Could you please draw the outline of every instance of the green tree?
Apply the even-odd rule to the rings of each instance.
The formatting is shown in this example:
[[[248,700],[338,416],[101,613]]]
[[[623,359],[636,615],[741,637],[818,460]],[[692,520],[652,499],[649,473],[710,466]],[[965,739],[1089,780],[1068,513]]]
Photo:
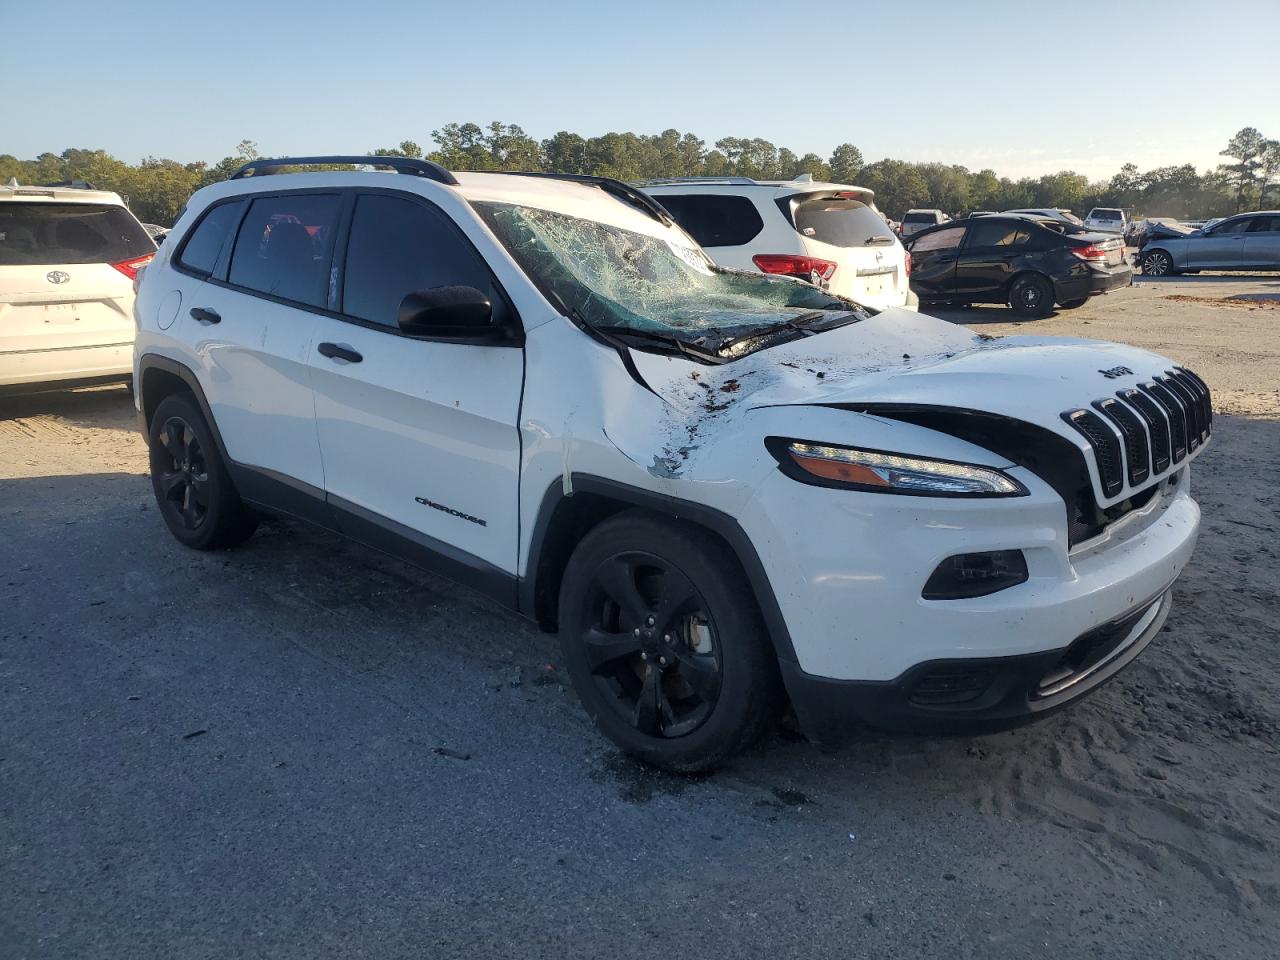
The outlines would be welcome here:
[[[850,143],[842,143],[833,150],[829,160],[831,180],[836,183],[855,184],[865,164],[861,151],[854,145]]]
[[[1224,164],[1219,167],[1228,177],[1235,190],[1235,212],[1239,212],[1243,208],[1247,191],[1251,187],[1263,165],[1262,156],[1266,148],[1267,141],[1255,127],[1244,127],[1234,135],[1220,155],[1233,158],[1236,162],[1232,164]]]

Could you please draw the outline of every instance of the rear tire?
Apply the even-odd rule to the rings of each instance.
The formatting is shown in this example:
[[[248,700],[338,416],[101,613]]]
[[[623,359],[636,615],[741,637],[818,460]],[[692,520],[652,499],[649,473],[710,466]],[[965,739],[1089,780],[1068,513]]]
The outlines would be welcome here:
[[[585,709],[602,732],[624,751],[652,765],[675,772],[704,772],[753,741],[776,719],[779,700],[776,664],[752,590],[729,549],[703,530],[633,509],[605,521],[585,535],[566,566],[560,598],[560,634],[564,661]]]
[[[1088,302],[1089,297],[1082,297],[1066,301],[1062,301],[1059,305],[1061,308],[1067,310],[1076,309],[1084,305]]]
[[[1038,274],[1030,274],[1017,279],[1010,288],[1009,305],[1018,316],[1031,319],[1039,319],[1047,316],[1053,311],[1053,287],[1046,277]]]
[[[246,508],[240,500],[219,454],[212,432],[191,395],[180,392],[165,398],[155,410],[149,430],[151,480],[160,512],[171,533],[184,545],[201,551],[233,546],[246,540],[257,526],[258,517]]]

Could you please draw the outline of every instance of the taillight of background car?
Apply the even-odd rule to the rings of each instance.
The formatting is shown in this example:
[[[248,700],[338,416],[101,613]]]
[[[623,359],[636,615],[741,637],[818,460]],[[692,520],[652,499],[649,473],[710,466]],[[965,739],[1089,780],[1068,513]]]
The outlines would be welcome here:
[[[905,274],[908,278],[911,274],[913,265],[911,252],[907,251],[904,251],[904,260]]]
[[[125,260],[111,264],[111,266],[133,281],[137,281],[139,271],[152,261],[154,254],[149,253],[141,256]]]
[[[762,271],[766,273],[799,277],[815,283],[830,280],[836,271],[837,263],[810,256],[782,254],[759,254],[752,257],[753,263]]]
[[[1094,244],[1090,244],[1085,246],[1071,248],[1071,253],[1080,259],[1087,261],[1098,262],[1105,262],[1108,257],[1107,252]]]

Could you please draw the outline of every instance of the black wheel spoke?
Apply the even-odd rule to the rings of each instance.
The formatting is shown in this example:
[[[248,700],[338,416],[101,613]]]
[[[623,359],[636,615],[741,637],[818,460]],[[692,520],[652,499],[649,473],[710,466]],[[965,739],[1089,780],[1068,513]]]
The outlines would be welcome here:
[[[617,666],[619,661],[639,653],[641,648],[641,640],[630,632],[615,634],[607,633],[598,629],[593,629],[585,636],[587,657],[592,672],[597,674],[609,672],[613,668]]]
[[[676,652],[678,664],[677,671],[680,677],[689,684],[695,694],[703,701],[709,703],[714,702],[718,694],[719,686],[719,664],[713,656],[695,654],[686,650]]]
[[[177,500],[182,494],[186,479],[185,475],[180,471],[173,471],[161,474],[159,481],[162,496],[169,500]]]
[[[661,732],[661,705],[664,698],[661,689],[661,672],[654,664],[647,664],[642,686],[636,701],[634,717],[634,724],[640,732],[650,736],[658,736]]]
[[[162,439],[163,446],[174,460],[175,464],[179,464],[184,460],[185,452],[181,436],[182,426],[181,421],[171,419],[165,424]]]
[[[606,594],[620,608],[622,624],[629,627],[641,623],[649,614],[649,607],[640,591],[636,581],[637,572],[635,565],[621,558],[615,557],[600,567],[597,573],[597,579]]]
[[[191,496],[192,501],[202,509],[207,509],[209,502],[209,484],[207,476],[202,477],[196,476],[192,476],[190,480]]]
[[[684,614],[689,612],[690,608],[698,599],[696,589],[689,579],[677,571],[669,569],[663,574],[661,594],[658,599],[658,608],[660,612],[661,627],[667,631],[674,629],[676,621]]]

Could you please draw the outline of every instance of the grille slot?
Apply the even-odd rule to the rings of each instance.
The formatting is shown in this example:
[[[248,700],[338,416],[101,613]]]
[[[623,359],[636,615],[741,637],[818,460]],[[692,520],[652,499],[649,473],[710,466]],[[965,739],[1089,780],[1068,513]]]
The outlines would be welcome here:
[[[1084,436],[1093,450],[1097,464],[1104,494],[1109,497],[1116,495],[1124,486],[1121,446],[1119,439],[1110,427],[1095,412],[1081,409],[1062,414],[1064,420]]]
[[[1126,389],[1117,393],[1118,397],[1136,410],[1146,424],[1151,443],[1151,469],[1158,474],[1164,472],[1170,465],[1170,426],[1168,414],[1146,394],[1134,389]]]
[[[1203,414],[1198,393],[1190,388],[1171,372],[1167,372],[1167,378],[1161,382],[1182,401],[1186,415],[1186,423],[1188,446],[1188,453],[1197,449],[1203,440]]]
[[[1150,458],[1148,441],[1142,423],[1136,415],[1117,400],[1110,398],[1093,402],[1093,406],[1119,429],[1123,439],[1129,485],[1136,486],[1146,480],[1150,474]]]
[[[1212,432],[1212,423],[1213,415],[1210,391],[1204,381],[1192,372],[1183,368],[1177,367],[1174,375],[1196,395],[1201,413],[1202,441],[1207,440]]]
[[[1154,383],[1140,384],[1139,388],[1148,394],[1163,410],[1170,423],[1171,437],[1171,459],[1173,463],[1181,462],[1187,454],[1186,429],[1185,418],[1181,402],[1160,382],[1161,378],[1157,377]]]

